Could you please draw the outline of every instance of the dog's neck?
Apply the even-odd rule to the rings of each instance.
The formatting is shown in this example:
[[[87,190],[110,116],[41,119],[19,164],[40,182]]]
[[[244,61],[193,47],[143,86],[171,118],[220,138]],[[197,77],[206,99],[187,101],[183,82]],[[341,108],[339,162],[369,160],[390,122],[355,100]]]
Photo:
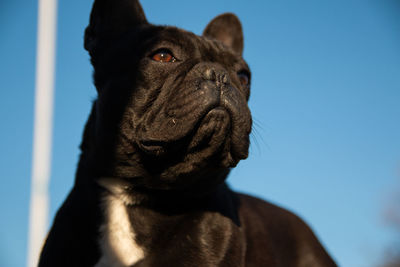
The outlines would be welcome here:
[[[221,191],[229,190],[224,182],[222,183],[201,191],[187,190],[161,190],[149,189],[133,185],[128,179],[113,177],[101,177],[96,180],[97,184],[109,195],[113,196],[114,198],[118,199],[128,207],[136,206],[140,206],[152,209],[167,210],[176,210],[174,211],[184,210],[188,207],[192,208],[200,206],[208,199],[213,197]]]

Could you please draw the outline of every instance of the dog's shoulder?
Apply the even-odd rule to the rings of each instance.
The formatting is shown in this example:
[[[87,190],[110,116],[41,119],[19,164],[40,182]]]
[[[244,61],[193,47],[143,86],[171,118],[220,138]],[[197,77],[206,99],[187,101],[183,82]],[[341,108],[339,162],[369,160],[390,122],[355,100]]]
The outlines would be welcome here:
[[[336,266],[308,225],[298,216],[292,212],[276,205],[258,198],[243,194],[237,194],[239,201],[239,214],[242,228],[245,233],[247,242],[247,259],[270,259],[279,266]],[[264,257],[269,254],[271,257]]]

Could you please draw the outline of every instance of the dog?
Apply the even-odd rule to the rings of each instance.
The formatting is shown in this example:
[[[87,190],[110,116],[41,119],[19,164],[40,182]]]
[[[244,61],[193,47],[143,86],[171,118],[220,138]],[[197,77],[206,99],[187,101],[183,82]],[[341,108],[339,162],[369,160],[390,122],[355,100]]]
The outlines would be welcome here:
[[[209,23],[202,36],[174,27],[152,25],[147,20],[138,0],[95,0],[85,36],[85,49],[89,52],[94,70],[94,83],[98,93],[84,131],[80,159],[73,188],[57,214],[42,250],[39,262],[40,267],[57,266],[134,267],[185,266],[282,266],[287,267],[336,266],[308,226],[293,213],[256,198],[231,191],[225,181],[231,169],[248,156],[249,136],[252,126],[251,114],[247,103],[250,93],[251,71],[242,56],[243,38],[241,23],[235,15],[228,13],[218,16]]]

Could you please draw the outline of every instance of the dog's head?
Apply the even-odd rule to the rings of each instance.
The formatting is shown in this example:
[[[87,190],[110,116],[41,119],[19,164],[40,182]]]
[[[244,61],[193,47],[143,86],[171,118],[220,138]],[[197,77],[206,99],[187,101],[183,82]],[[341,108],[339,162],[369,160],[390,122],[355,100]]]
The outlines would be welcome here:
[[[248,155],[249,137],[252,123],[251,116],[247,103],[250,91],[250,71],[246,63],[242,58],[243,40],[241,24],[234,14],[223,14],[211,21],[201,36],[174,27],[156,26],[148,23],[138,0],[95,0],[89,24],[85,33],[85,48],[89,51],[94,69],[94,79],[98,94],[98,98],[94,103],[91,116],[85,131],[85,137],[82,147],[95,159],[94,164],[98,176],[110,176],[128,179],[134,184],[149,188],[166,189],[204,188],[223,181],[231,168]]]

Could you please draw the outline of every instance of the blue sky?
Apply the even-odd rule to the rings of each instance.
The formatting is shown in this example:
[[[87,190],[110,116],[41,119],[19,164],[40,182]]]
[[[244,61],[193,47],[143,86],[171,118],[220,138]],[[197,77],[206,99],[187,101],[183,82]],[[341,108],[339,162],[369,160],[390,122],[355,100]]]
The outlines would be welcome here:
[[[317,0],[295,1],[236,1],[204,0],[200,2],[179,0],[165,1],[147,0],[142,3],[149,21],[158,24],[176,25],[200,34],[205,26],[214,16],[227,11],[236,13],[242,21],[245,35],[245,57],[251,67],[253,75],[250,105],[256,124],[254,128],[249,159],[240,163],[227,180],[234,189],[261,197],[296,212],[310,224],[329,251],[341,266],[357,267],[372,266],[381,260],[386,250],[396,239],[396,232],[387,225],[382,214],[391,196],[400,185],[400,4],[397,0],[373,1],[358,0],[322,1]],[[0,168],[3,177],[0,181],[0,266],[25,266],[26,256],[31,167],[36,45],[37,1],[0,0],[0,118],[1,122],[0,141]],[[71,0],[59,2],[54,127],[51,186],[51,219],[72,186],[83,126],[96,93],[91,81],[91,69],[88,56],[82,46],[83,31],[88,21],[92,1]]]

